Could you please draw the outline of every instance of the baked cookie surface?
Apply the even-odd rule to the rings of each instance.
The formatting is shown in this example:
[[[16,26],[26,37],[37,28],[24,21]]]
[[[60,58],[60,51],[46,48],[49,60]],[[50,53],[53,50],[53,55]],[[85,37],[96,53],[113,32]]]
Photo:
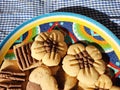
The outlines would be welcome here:
[[[38,35],[35,39],[35,40],[32,45],[31,49],[32,53],[32,57],[33,57],[38,60],[42,60],[43,63],[48,66],[57,66],[60,62],[62,57],[63,58],[65,56],[67,49],[67,45],[64,41],[64,36],[61,32],[57,30],[54,30],[50,32],[43,32]]]
[[[58,86],[56,80],[52,75],[52,71],[46,66],[42,66],[38,67],[32,71],[29,77],[29,81],[34,83],[40,85],[42,90],[58,90]]]
[[[35,59],[31,56],[31,49],[30,49],[33,42],[29,42],[27,43],[22,43],[15,45],[14,46],[14,51],[17,61],[19,68],[23,71],[25,71],[39,66],[43,63],[42,62]]]
[[[100,51],[94,46],[88,45],[89,46],[85,46],[82,44],[79,43],[71,45],[68,49],[67,54],[64,58],[62,63],[64,64],[62,66],[64,70],[68,75],[75,77],[77,77],[77,78],[80,82],[82,84],[86,86],[93,87],[95,87],[95,82],[98,80],[99,76],[105,72],[106,68],[105,62],[102,59],[102,55]]]

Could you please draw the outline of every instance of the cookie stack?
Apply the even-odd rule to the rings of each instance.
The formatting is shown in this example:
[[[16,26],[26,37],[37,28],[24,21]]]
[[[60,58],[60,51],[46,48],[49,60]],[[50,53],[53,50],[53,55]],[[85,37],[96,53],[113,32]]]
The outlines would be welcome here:
[[[36,36],[34,42],[22,43],[14,46],[14,51],[16,58],[16,60],[4,60],[4,62],[2,65],[0,72],[0,90],[120,90],[120,88],[113,85],[111,78],[106,73],[107,66],[102,57],[102,55],[99,49],[94,46],[90,45],[86,45],[79,43],[71,44],[69,47],[65,42],[64,37],[65,37],[63,33],[58,30],[53,30],[50,32],[42,32],[38,35]],[[10,62],[7,65],[6,62]],[[7,68],[10,67],[12,68]]]
[[[28,78],[27,78],[29,74],[29,71],[24,72],[20,70],[17,64],[17,61],[15,60],[4,60],[4,61],[1,67],[0,72],[0,90],[25,90],[27,83]]]

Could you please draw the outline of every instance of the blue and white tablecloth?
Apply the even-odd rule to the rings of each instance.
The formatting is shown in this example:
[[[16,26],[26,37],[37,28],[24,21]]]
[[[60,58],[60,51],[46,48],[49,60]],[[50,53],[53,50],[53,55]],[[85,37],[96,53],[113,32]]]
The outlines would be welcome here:
[[[0,0],[0,42],[12,31],[13,31],[15,27],[19,25],[25,21],[42,14],[49,13],[55,11],[67,11],[82,14],[87,15],[92,18],[95,19],[106,26],[107,27],[120,39],[120,0]]]

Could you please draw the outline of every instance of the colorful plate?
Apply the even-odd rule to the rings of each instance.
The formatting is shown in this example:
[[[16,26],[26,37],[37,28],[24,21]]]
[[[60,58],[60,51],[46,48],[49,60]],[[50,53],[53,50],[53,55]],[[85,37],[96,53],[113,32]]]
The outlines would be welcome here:
[[[83,41],[89,44],[93,44],[97,46],[103,52],[103,56],[106,62],[107,61],[108,61],[108,65],[114,72],[114,76],[119,78],[120,76],[120,40],[108,29],[101,24],[94,20],[82,15],[72,13],[58,12],[56,13],[51,13],[39,16],[30,20],[26,22],[25,22],[13,30],[14,31],[10,33],[0,45],[0,61],[1,63],[4,58],[7,59],[11,59],[11,60],[15,59],[15,57],[13,51],[13,46],[16,44],[23,42],[28,42],[33,41],[34,38],[38,33],[46,31],[50,31],[53,29],[63,30],[63,31],[67,33],[67,37],[66,35],[65,40],[68,44],[74,43],[79,41]]]

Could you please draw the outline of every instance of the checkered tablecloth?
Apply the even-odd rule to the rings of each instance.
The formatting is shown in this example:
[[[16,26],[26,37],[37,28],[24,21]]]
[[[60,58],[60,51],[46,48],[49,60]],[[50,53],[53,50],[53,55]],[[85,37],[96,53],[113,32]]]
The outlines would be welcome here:
[[[42,14],[49,13],[55,11],[59,11],[72,12],[82,14],[90,17],[97,20],[98,21],[103,24],[107,27],[120,39],[120,0],[0,0],[0,42],[4,40],[4,39],[10,32],[14,30],[15,27],[19,25],[25,21]]]

